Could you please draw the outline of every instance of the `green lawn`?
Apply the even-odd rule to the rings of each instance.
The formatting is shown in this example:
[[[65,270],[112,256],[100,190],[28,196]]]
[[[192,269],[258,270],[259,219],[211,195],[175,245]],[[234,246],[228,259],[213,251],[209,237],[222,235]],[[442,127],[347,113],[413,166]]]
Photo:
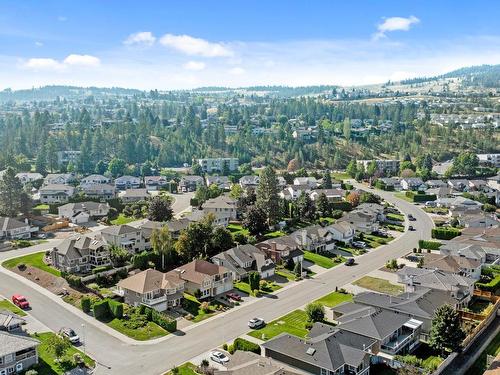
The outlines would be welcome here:
[[[332,175],[333,179],[336,180],[341,181],[346,179],[350,179],[352,178],[348,173],[344,172],[333,172]]]
[[[50,208],[48,204],[38,204],[37,206],[33,207],[33,210],[39,210],[41,211],[45,210],[49,210],[49,208]]]
[[[196,371],[197,367],[193,364],[189,362],[187,362],[178,367],[177,368],[178,372],[176,373],[179,375],[197,375],[200,374]],[[174,374],[171,370],[164,375],[172,375]]]
[[[386,244],[394,239],[394,238],[390,236],[386,237],[379,236],[371,234],[364,234],[363,239],[371,248],[376,248],[382,245]]]
[[[138,219],[132,216],[128,217],[122,214],[118,214],[120,215],[115,219],[111,221],[111,224],[116,225],[121,225],[129,223]]]
[[[39,333],[31,336],[41,342],[38,348],[39,361],[39,365],[36,369],[39,375],[56,375],[63,374],[74,367],[72,363],[73,354],[77,353],[80,354],[88,367],[94,367],[95,363],[91,358],[85,355],[79,350],[72,345],[68,350],[60,362],[56,363],[56,359],[49,347],[49,340],[55,334],[51,332],[44,333]]]
[[[27,315],[23,310],[19,308],[9,301],[10,300],[4,299],[6,300],[0,300],[0,311],[3,310],[7,310],[12,312],[20,316],[25,316]]]
[[[409,197],[408,198],[405,194],[405,192],[398,192],[394,194],[395,197],[405,200],[409,202],[413,203],[413,199]]]
[[[342,259],[341,257],[339,261],[335,261],[331,258],[318,254],[307,251],[304,251],[304,259],[309,261],[321,267],[329,269],[343,262],[343,257]]]
[[[263,328],[249,332],[248,335],[260,339],[268,340],[284,332],[300,337],[304,337],[308,334],[308,330],[305,327],[307,320],[307,316],[304,310],[295,310],[288,314],[279,318],[276,320],[269,323]]]
[[[212,316],[216,314],[215,310],[211,305],[212,312],[205,312],[200,308],[201,304],[195,297],[189,294],[185,293],[184,294],[183,308],[190,313],[193,317],[192,322],[199,322]]]
[[[388,229],[397,231],[402,232],[404,232],[404,227],[403,225],[387,224],[385,225]]]
[[[45,252],[38,252],[36,253],[30,254],[23,256],[11,259],[3,262],[2,266],[6,268],[11,269],[15,267],[20,264],[25,264],[26,266],[30,266],[35,267],[59,277],[61,276],[60,271],[54,268],[49,266],[43,262],[43,257],[44,259]]]
[[[269,232],[263,235],[265,236],[262,236],[266,239],[268,239],[280,237],[284,236],[287,234],[284,232],[279,230],[277,231]]]
[[[404,290],[403,286],[390,283],[390,282],[384,279],[369,276],[365,276],[362,278],[352,283],[358,286],[381,293],[384,293],[393,295],[397,295],[403,292]]]
[[[236,224],[229,224],[227,227],[227,228],[233,235],[237,233],[241,233],[246,236],[250,236],[248,235],[250,234],[248,230],[242,227],[242,225]]]
[[[339,304],[344,302],[348,302],[352,301],[352,295],[350,294],[337,292],[333,292],[329,294],[324,296],[316,301],[316,302],[320,302],[322,304],[327,307],[333,307]]]
[[[131,328],[126,325],[126,321],[120,319],[114,318],[114,319],[106,323],[108,326],[125,335],[136,340],[143,341],[150,340],[168,335],[170,333],[159,326],[155,323],[151,322],[147,322],[145,326],[138,328]]]
[[[239,290],[249,295],[251,294],[250,285],[246,282],[244,281],[234,282],[234,288]],[[268,294],[280,289],[281,289],[281,286],[277,285],[278,284],[268,282],[266,288],[264,289],[260,289],[260,293],[264,294]]]
[[[480,356],[468,371],[466,375],[481,375],[486,369],[486,362],[487,354],[494,356],[497,356],[500,352],[500,333],[495,336],[495,337],[491,342],[486,348],[486,349]]]
[[[386,215],[387,218],[391,220],[398,221],[404,221],[404,216],[400,214],[390,213]]]

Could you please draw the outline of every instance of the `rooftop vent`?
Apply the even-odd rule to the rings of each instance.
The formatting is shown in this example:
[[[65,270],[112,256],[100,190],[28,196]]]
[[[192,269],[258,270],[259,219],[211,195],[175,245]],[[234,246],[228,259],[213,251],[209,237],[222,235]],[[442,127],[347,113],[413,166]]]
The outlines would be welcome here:
[[[306,353],[311,356],[315,354],[316,351],[317,350],[311,347],[307,349]]]

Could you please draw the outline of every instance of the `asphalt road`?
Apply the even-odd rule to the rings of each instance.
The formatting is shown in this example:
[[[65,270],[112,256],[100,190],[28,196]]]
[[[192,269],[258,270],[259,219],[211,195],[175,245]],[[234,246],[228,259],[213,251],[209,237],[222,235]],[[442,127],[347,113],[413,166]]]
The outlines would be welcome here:
[[[7,296],[17,293],[25,294],[33,306],[31,314],[51,329],[56,330],[63,326],[73,327],[81,336],[86,338],[86,350],[99,362],[95,374],[162,374],[175,365],[178,365],[223,343],[248,332],[247,321],[256,315],[270,321],[310,302],[340,287],[357,279],[370,272],[383,266],[387,260],[400,257],[416,247],[419,239],[428,239],[433,223],[427,214],[412,204],[394,197],[391,193],[376,191],[389,202],[397,205],[403,213],[413,215],[417,220],[411,223],[416,231],[408,231],[389,244],[356,258],[357,265],[350,267],[340,265],[323,273],[312,279],[303,280],[281,290],[276,295],[261,298],[243,305],[230,311],[188,328],[185,332],[178,335],[170,335],[165,339],[148,343],[132,344],[106,332],[100,323],[91,318],[85,318],[64,303],[54,303],[57,297],[49,296],[33,287],[25,281],[14,278],[3,269],[0,273],[0,294]],[[5,253],[0,255],[4,259],[9,255]],[[85,334],[81,324],[85,324]]]

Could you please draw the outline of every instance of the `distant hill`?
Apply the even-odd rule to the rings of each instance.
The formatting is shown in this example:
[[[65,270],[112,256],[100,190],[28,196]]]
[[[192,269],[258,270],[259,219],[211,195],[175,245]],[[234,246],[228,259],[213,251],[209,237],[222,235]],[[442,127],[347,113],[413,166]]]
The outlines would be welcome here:
[[[484,65],[461,68],[438,76],[428,77],[418,77],[400,81],[401,84],[417,84],[434,81],[441,79],[452,78],[459,78],[462,80],[462,84],[467,87],[474,86],[488,88],[500,88],[500,64],[495,65]]]

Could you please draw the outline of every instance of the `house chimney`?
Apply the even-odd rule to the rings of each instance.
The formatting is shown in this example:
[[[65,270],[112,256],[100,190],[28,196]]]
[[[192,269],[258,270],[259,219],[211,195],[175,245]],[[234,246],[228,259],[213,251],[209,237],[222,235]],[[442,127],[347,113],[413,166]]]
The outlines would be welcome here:
[[[270,243],[271,247],[271,250],[274,252],[278,251],[277,250],[277,245],[275,241],[274,241]]]

